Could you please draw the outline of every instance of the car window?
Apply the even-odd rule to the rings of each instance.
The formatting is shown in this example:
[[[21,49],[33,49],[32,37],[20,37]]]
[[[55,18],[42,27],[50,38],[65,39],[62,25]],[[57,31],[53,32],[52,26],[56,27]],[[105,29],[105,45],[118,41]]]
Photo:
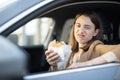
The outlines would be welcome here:
[[[47,17],[43,17],[41,18],[37,18],[30,21],[26,24],[15,31],[8,36],[8,38],[16,44],[20,45],[21,46],[26,46],[35,45],[39,45],[41,44],[46,45],[44,44],[51,34],[54,27],[54,20],[51,18]]]

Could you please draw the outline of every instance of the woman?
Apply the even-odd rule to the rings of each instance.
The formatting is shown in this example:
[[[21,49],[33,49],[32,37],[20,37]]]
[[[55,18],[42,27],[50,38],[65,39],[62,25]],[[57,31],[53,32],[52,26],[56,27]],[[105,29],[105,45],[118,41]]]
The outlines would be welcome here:
[[[68,60],[66,64],[62,69],[73,68],[77,68],[77,67],[93,65],[98,64],[110,62],[115,61],[119,62],[120,60],[120,45],[105,45],[99,40],[101,40],[102,32],[103,32],[101,26],[102,26],[101,23],[99,16],[94,12],[85,12],[78,14],[75,19],[71,32],[69,44],[72,46],[72,51]],[[57,62],[59,62],[59,57],[58,53],[55,52],[51,50],[48,50],[45,52],[46,58],[48,62],[51,66],[51,70],[59,70],[57,66]]]

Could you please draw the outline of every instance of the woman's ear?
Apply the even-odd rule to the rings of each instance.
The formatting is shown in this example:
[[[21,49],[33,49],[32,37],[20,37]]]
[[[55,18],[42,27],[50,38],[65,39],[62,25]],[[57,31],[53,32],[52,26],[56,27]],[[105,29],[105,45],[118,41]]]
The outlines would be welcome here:
[[[95,36],[99,33],[99,29],[96,29],[94,35]]]

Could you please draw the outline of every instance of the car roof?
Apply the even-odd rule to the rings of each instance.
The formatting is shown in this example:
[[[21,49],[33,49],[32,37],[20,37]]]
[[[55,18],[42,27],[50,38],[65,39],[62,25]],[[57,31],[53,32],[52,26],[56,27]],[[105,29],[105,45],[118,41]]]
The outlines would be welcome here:
[[[10,0],[5,3],[3,4],[5,5],[1,5],[0,8],[0,15],[2,20],[0,20],[0,25],[4,24],[6,22],[12,18],[16,16],[26,10],[32,7],[32,6],[37,4],[41,2],[41,3],[45,1],[43,0],[33,0],[35,1],[29,0]]]
[[[114,16],[110,18],[112,19],[112,18],[117,15],[117,18],[119,18],[119,14],[120,14],[119,10],[120,6],[120,2],[117,0],[108,0],[110,1],[99,0],[95,1],[97,0],[90,1],[92,0],[33,0],[35,1],[29,0],[13,0],[16,2],[10,3],[12,4],[8,6],[10,7],[6,7],[3,9],[0,8],[0,14],[1,18],[0,23],[1,28],[0,29],[0,33],[4,31],[7,28],[15,24],[19,21],[26,17],[26,16],[29,17],[29,20],[28,19],[26,20],[22,20],[25,22],[22,22],[20,26],[26,22],[27,22],[31,19],[32,19],[38,16],[40,17],[45,16],[54,17],[58,17],[58,14],[64,15],[66,17],[73,18],[75,14],[82,10],[89,9],[95,9],[93,8],[99,9],[99,8],[103,9],[103,10],[106,14],[106,15],[110,16]],[[66,10],[61,11],[63,10],[61,9],[63,9],[66,8],[68,9]],[[54,14],[50,15],[52,14],[49,15],[50,12]],[[37,7],[37,9],[35,5],[38,4]],[[33,14],[32,16],[27,16],[30,15]],[[33,7],[34,5],[34,9],[33,11]],[[63,11],[65,12],[63,14]],[[58,12],[57,14],[55,13]],[[23,12],[24,11],[26,12]]]
[[[41,8],[43,5],[42,4],[44,4],[44,5],[48,3],[53,2],[55,3],[55,1],[60,3],[60,4],[63,3],[61,4],[69,3],[73,3],[72,5],[77,4],[80,2],[82,3],[80,4],[84,4],[87,3],[85,4],[90,3],[107,3],[111,4],[111,3],[120,4],[120,3],[118,3],[118,0],[110,0],[106,1],[102,0],[96,0],[98,1],[94,0],[93,1],[89,0],[80,0],[82,1],[76,0],[60,0],[62,1],[54,0],[33,0],[35,1],[29,0],[14,0],[10,1],[12,0],[7,0],[7,2],[0,6],[0,15],[2,20],[0,20],[0,26],[4,24],[4,23],[8,21],[12,18],[16,16],[26,10],[32,7],[37,4],[41,3],[41,4]],[[77,3],[75,3],[72,2],[79,2]],[[58,3],[56,4],[59,5]],[[68,6],[67,4],[66,6]]]

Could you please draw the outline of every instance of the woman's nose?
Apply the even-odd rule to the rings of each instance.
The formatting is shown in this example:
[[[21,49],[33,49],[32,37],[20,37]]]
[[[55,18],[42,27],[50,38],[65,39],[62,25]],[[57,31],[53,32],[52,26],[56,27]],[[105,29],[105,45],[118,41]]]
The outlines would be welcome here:
[[[84,33],[84,28],[82,27],[80,27],[79,30],[80,33]]]

